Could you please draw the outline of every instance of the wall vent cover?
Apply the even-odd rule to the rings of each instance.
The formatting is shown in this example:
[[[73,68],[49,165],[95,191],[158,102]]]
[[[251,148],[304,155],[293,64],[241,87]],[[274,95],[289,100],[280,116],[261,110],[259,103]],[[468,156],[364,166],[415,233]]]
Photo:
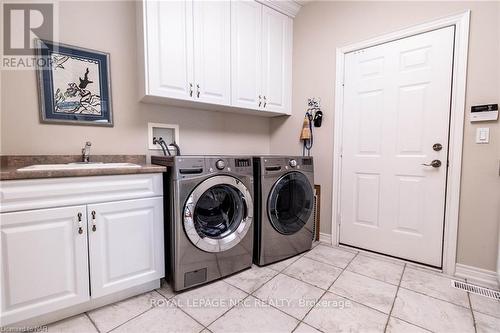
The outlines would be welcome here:
[[[452,286],[455,288],[486,297],[497,300],[500,300],[500,291],[497,291],[472,284],[454,280],[452,280]]]

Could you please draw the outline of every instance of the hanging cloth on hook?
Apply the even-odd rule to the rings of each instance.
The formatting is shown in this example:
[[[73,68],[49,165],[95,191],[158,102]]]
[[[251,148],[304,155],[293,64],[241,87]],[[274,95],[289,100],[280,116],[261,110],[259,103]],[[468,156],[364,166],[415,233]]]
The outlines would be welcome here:
[[[312,122],[313,118],[312,114],[308,111],[305,115],[304,119],[301,133],[300,138],[303,142],[303,156],[305,156],[306,155],[306,151],[307,149],[307,156],[310,156],[310,151],[313,145],[313,133]]]

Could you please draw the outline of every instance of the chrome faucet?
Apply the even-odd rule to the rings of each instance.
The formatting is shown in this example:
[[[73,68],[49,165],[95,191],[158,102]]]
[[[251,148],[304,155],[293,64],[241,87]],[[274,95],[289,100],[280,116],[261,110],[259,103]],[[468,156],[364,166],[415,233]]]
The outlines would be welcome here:
[[[90,161],[90,152],[91,142],[88,141],[82,149],[82,162],[85,163],[89,163]]]

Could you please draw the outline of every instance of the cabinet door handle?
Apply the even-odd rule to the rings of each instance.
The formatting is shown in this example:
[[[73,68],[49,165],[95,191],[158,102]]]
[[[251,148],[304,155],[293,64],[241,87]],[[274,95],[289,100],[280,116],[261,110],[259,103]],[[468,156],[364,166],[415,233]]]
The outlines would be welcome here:
[[[200,96],[200,86],[201,85],[197,84],[197,98],[201,97]]]
[[[96,230],[96,212],[94,211],[91,212],[92,218],[92,231],[95,232]]]
[[[82,220],[82,214],[80,211],[77,215],[78,225],[78,232],[79,234],[83,234]]]
[[[257,106],[261,107],[262,102],[261,99],[262,101],[262,97],[260,94],[259,97],[259,105]]]
[[[267,104],[267,100],[265,95],[264,98],[263,96],[264,102],[263,107],[265,108]]]
[[[191,98],[193,95],[193,84],[191,83],[189,83],[190,90],[189,95]]]

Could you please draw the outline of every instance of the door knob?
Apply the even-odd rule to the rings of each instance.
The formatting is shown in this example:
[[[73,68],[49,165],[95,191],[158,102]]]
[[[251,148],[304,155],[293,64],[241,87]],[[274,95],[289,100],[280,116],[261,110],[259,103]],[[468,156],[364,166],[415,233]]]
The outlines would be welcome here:
[[[420,165],[427,166],[431,166],[435,168],[439,168],[442,164],[443,163],[439,160],[434,160],[430,163],[423,163]]]

